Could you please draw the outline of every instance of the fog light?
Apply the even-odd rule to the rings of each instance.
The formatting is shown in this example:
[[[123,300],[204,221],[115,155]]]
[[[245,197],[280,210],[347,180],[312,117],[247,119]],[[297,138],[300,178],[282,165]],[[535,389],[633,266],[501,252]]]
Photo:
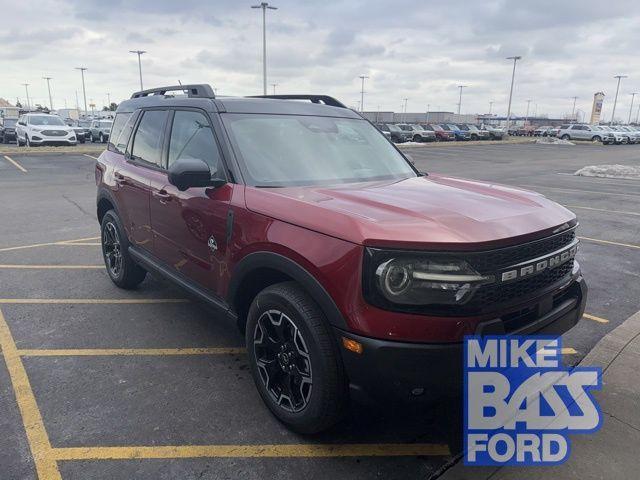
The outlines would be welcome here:
[[[355,353],[360,354],[363,352],[363,348],[362,344],[352,339],[346,338],[347,337],[342,337],[342,343],[345,349],[346,349]]]

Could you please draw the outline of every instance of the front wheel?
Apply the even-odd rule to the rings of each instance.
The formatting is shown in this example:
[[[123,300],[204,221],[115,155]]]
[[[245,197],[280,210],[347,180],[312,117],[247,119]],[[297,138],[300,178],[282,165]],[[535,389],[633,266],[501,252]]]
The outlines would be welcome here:
[[[267,287],[255,297],[249,310],[246,329],[246,343],[251,371],[259,393],[267,406],[278,419],[296,432],[310,434],[325,430],[335,424],[342,416],[345,410],[348,396],[343,368],[332,333],[323,313],[310,296],[296,282],[286,282]]]
[[[110,210],[104,215],[101,225],[101,241],[103,257],[108,274],[113,283],[119,287],[125,289],[133,289],[145,279],[146,275],[146,271],[134,262],[128,251],[128,241],[120,220],[114,210]]]
[[[595,143],[599,143],[603,140],[600,139],[602,138],[598,136],[594,136],[593,138],[592,136],[592,142]]]
[[[570,138],[571,137],[567,134],[565,134],[560,137],[563,140],[569,140]]]

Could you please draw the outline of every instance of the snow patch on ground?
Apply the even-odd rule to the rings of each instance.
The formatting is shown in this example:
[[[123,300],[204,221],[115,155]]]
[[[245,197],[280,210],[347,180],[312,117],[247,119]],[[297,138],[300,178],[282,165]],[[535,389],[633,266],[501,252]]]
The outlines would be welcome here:
[[[535,143],[537,144],[550,145],[576,145],[573,142],[554,137],[552,137],[546,136],[548,137],[543,137],[536,139]]]
[[[587,166],[575,172],[574,175],[592,177],[616,178],[633,179],[640,180],[640,165],[636,166],[614,165],[598,165],[596,166]]]

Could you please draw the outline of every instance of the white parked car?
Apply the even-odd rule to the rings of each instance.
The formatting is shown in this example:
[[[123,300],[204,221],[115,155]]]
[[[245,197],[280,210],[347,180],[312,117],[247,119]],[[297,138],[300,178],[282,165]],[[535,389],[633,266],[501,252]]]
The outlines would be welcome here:
[[[74,129],[66,124],[59,116],[55,115],[40,113],[28,113],[20,116],[16,125],[16,130],[17,142],[19,146],[58,145],[77,145],[77,138]]]
[[[600,126],[600,128],[606,131],[610,132],[614,135],[616,144],[626,144],[630,143],[631,139],[631,133],[620,130],[619,127],[614,125],[615,126]]]
[[[624,134],[626,133],[628,135],[629,143],[634,144],[639,143],[640,141],[640,132],[639,132],[634,128],[636,127],[626,126],[615,126],[614,128]]]

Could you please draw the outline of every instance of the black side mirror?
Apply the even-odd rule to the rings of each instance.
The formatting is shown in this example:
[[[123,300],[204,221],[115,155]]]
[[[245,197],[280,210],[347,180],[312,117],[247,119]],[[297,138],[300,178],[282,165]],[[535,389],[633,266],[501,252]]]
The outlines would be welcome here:
[[[226,183],[225,179],[213,178],[208,164],[202,160],[198,159],[179,159],[170,166],[168,172],[168,179],[170,183],[178,188],[178,190],[183,191],[193,187],[220,187]]]

